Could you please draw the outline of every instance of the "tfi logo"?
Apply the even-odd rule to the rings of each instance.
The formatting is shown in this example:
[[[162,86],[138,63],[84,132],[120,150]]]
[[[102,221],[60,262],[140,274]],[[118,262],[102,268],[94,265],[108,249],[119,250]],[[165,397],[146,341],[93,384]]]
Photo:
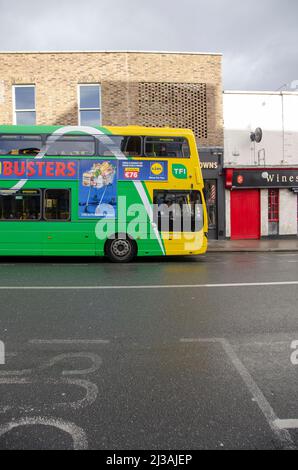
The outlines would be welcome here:
[[[173,164],[172,167],[172,173],[175,178],[180,179],[187,179],[187,169],[184,165],[180,164]]]
[[[5,363],[5,346],[3,342],[1,340],[0,343],[0,365],[4,365]]]

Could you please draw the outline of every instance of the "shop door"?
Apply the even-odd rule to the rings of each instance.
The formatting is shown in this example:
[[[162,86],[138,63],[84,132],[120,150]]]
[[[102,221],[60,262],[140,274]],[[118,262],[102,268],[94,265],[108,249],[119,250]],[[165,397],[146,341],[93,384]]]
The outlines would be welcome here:
[[[204,180],[205,188],[205,193],[207,210],[208,218],[208,235],[209,239],[218,239],[217,232],[217,180]]]
[[[259,190],[235,190],[231,192],[231,237],[233,240],[252,239],[260,239],[260,194]]]

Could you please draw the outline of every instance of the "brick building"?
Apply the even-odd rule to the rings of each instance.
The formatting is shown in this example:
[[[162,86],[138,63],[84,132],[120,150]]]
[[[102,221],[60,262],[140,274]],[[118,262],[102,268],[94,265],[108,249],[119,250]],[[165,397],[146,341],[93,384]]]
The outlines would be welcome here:
[[[212,217],[211,232],[214,237],[224,236],[224,191],[220,178],[220,171],[222,163],[223,134],[222,85],[221,54],[185,53],[125,52],[0,52],[0,124],[31,124],[72,125],[83,124],[126,125],[130,124],[163,127],[185,127],[193,129],[199,147],[204,149],[201,154],[206,168],[206,177],[211,181],[207,186]]]

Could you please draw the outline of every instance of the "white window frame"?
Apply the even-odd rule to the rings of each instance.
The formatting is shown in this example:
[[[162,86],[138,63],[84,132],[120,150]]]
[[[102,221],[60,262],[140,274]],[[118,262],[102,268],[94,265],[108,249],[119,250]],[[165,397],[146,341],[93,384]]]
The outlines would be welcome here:
[[[12,101],[13,105],[13,124],[16,125],[17,123],[17,113],[20,112],[35,112],[35,117],[36,115],[36,88],[35,84],[27,84],[25,85],[22,84],[18,85],[13,85]],[[20,109],[16,110],[16,94],[15,92],[16,88],[30,88],[29,87],[34,88],[34,96],[35,108],[33,109]],[[35,125],[36,123],[36,118],[35,120]]]
[[[101,104],[102,100],[101,93],[101,84],[97,83],[80,83],[82,84],[78,84],[77,91],[78,112],[78,122],[80,126],[81,124],[81,111],[99,111],[100,116],[99,123],[98,125],[101,126],[102,124],[102,111]],[[101,106],[94,108],[81,108],[80,105],[80,88],[85,86],[97,86],[99,90],[99,105]]]

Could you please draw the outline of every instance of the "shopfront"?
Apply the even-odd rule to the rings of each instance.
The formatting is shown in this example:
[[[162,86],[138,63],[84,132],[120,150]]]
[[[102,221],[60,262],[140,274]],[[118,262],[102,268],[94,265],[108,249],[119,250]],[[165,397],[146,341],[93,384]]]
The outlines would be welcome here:
[[[226,189],[226,203],[228,207],[226,224],[227,226],[227,236],[234,240],[253,239],[257,239],[271,237],[281,237],[285,236],[292,237],[297,236],[297,204],[298,182],[298,168],[293,169],[289,168],[285,169],[238,169],[225,169]]]
[[[224,188],[223,165],[223,149],[213,148],[215,149],[205,148],[199,149],[201,165],[205,187],[205,196],[208,215],[209,235],[209,239],[221,239],[225,238],[225,205]]]

